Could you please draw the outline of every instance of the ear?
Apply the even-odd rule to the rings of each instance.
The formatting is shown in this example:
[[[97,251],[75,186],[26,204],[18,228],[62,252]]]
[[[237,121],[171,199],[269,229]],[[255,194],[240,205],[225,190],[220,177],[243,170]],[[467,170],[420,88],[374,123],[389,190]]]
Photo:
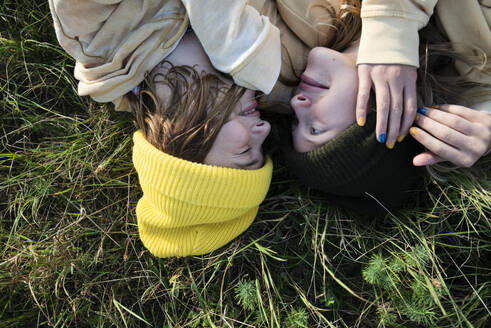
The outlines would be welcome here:
[[[172,92],[168,85],[163,83],[159,83],[158,80],[155,83],[155,90],[156,96],[162,105],[162,106],[167,107],[171,98],[172,94]]]
[[[167,103],[171,97],[172,93],[171,89],[166,83],[165,77],[170,69],[170,64],[165,62],[155,67],[150,73],[148,78],[153,87],[155,91],[155,95],[160,103],[165,106],[167,106]]]

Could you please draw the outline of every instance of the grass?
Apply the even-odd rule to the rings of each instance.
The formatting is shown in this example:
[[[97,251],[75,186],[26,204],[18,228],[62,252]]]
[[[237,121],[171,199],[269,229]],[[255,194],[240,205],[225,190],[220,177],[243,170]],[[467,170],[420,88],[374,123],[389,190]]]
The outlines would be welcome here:
[[[491,248],[491,200],[490,157],[482,159],[473,169],[452,172],[445,183],[428,179],[415,207],[369,219],[333,208],[321,195],[299,186],[281,166],[275,169],[274,182],[255,222],[246,232],[226,246],[210,254],[187,258],[158,259],[149,254],[139,241],[134,207],[141,194],[131,162],[131,132],[135,129],[130,115],[113,111],[109,105],[102,105],[76,95],[76,82],[73,77],[73,61],[57,44],[52,27],[47,1],[10,1],[0,7],[0,127],[0,327],[371,327],[485,327],[490,320],[491,270],[489,263]]]

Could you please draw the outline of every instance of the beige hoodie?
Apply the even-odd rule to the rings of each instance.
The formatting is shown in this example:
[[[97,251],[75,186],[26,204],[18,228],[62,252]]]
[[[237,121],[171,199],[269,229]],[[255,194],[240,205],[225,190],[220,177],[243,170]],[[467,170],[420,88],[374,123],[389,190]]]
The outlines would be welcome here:
[[[418,31],[427,24],[435,6],[438,0],[363,0],[361,12],[362,24],[362,29],[357,64],[404,64],[419,67],[419,52],[418,54],[419,42]]]
[[[181,0],[48,0],[57,37],[62,47],[76,60],[75,77],[79,80],[78,91],[80,95],[89,95],[98,102],[114,102],[117,110],[129,110],[128,104],[124,103],[122,96],[131,90],[143,80],[145,75],[174,50],[190,24],[202,43],[207,54],[215,67],[225,73],[231,74],[237,84],[269,93],[278,77],[281,61],[280,35],[278,29],[270,22],[268,17],[262,16],[244,0],[209,0],[203,1]]]
[[[362,32],[358,59],[357,63],[394,63],[418,66],[418,47],[419,41],[417,31],[426,25],[436,5],[436,14],[442,29],[452,43],[459,45],[454,49],[464,55],[473,55],[472,48],[479,47],[491,58],[491,0],[438,0],[410,0],[364,0],[361,13],[362,21]],[[469,72],[470,68],[459,62],[455,63],[457,70],[471,81],[491,84],[491,59],[488,63],[479,71]]]
[[[294,83],[305,67],[309,48],[316,46],[319,39],[313,23],[316,12],[310,8],[311,0],[208,0],[204,1],[184,0],[49,0],[50,7],[58,39],[63,48],[76,59],[75,75],[79,81],[79,95],[90,95],[97,101],[104,102],[113,101],[118,109],[128,109],[128,105],[121,102],[121,97],[143,80],[144,75],[168,55],[176,46],[190,24],[202,43],[211,61],[216,68],[230,74],[239,85],[269,93],[276,84],[281,65],[280,79],[269,99],[287,100],[289,89],[281,82]],[[418,30],[426,25],[438,0],[364,0],[362,8],[362,30],[358,63],[376,63],[418,65]],[[442,27],[451,41],[480,46],[491,59],[491,34],[489,26],[491,19],[491,0],[440,0],[436,8]],[[490,83],[489,63],[478,72],[473,72],[467,77],[472,81]],[[327,0],[334,10],[339,10],[341,0]],[[469,69],[457,62],[457,69],[464,75]]]

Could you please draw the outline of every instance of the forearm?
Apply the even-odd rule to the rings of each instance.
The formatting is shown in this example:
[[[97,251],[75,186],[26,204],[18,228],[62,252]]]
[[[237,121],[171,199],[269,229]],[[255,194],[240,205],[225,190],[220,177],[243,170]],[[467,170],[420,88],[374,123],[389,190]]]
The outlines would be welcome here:
[[[278,77],[281,64],[281,48],[279,30],[269,21],[268,17],[261,16],[256,9],[247,5],[244,0],[210,0],[204,1],[182,0],[188,14],[193,30],[197,36],[215,68],[223,72],[231,75],[236,83],[245,87],[269,93],[273,87]]]

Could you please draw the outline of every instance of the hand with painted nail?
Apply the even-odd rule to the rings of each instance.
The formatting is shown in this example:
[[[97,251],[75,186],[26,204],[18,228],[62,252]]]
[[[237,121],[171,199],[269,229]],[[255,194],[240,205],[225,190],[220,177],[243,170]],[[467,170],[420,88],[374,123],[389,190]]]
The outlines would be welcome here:
[[[449,161],[460,167],[470,167],[484,154],[488,151],[491,145],[491,115],[487,113],[456,105],[446,105],[442,105],[437,108],[418,108],[419,115],[416,123],[417,127],[411,127],[409,132],[417,141],[429,150],[416,156],[413,160],[414,166],[420,166],[429,165],[444,161]]]
[[[358,124],[363,126],[366,118],[369,98],[371,88],[375,89],[377,118],[376,129],[376,133],[378,141],[386,144],[388,148],[393,148],[395,144],[396,140],[401,141],[407,135],[408,131],[414,120],[416,113],[417,102],[416,93],[416,81],[417,75],[415,67],[406,65],[388,64],[360,64],[358,67],[358,80],[359,82],[356,109],[356,116]]]

